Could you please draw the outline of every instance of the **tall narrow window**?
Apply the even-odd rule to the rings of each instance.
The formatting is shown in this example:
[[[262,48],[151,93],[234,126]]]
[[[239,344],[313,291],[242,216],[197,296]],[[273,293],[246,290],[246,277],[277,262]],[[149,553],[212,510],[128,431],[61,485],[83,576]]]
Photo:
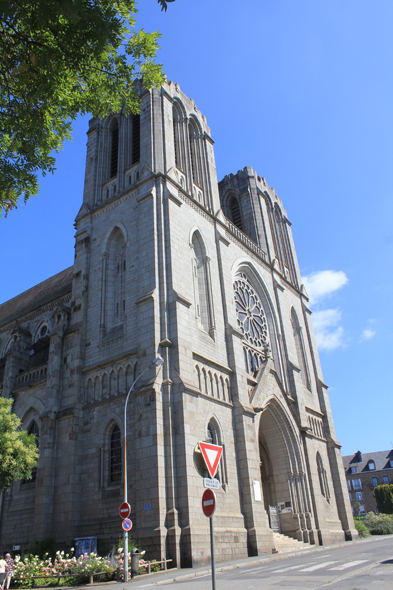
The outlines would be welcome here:
[[[105,281],[104,285],[105,289],[104,304],[105,309],[104,314],[104,324],[107,331],[123,323],[125,308],[124,302],[125,298],[126,260],[126,246],[123,233],[117,226],[113,231],[108,241],[106,256],[104,262]]]
[[[180,105],[174,104],[173,109],[173,123],[174,145],[175,165],[178,170],[185,172],[184,159],[184,147],[182,144],[182,139],[184,130],[183,127],[184,116],[181,111]]]
[[[317,462],[317,467],[321,493],[329,503],[330,500],[330,496],[327,478],[326,472],[324,468],[323,463],[321,456],[319,452],[318,451],[316,456]]]
[[[217,424],[215,420],[211,419],[208,424],[206,434],[206,442],[211,444],[218,445],[223,447],[222,456],[216,473],[215,478],[219,480],[224,487],[228,483],[227,478],[226,466],[225,449],[223,444],[219,435],[219,429]]]
[[[140,115],[136,113],[133,117],[132,145],[132,164],[137,164],[140,160]]]
[[[190,153],[191,171],[192,179],[193,183],[197,184],[196,173],[195,167],[196,165],[195,143],[195,134],[193,126],[190,123],[189,127],[189,131]]]
[[[197,233],[194,233],[192,240],[192,244],[194,249],[194,257],[193,264],[195,297],[196,311],[196,315],[203,329],[209,333],[212,327],[212,314],[208,278],[207,262],[202,242]]]
[[[115,425],[112,430],[110,436],[110,455],[109,476],[110,483],[116,483],[121,481],[122,473],[122,460],[121,439],[121,435],[119,427]]]
[[[118,122],[116,119],[112,126],[111,133],[111,149],[110,172],[110,176],[111,178],[117,175],[118,167],[118,157],[119,137],[119,133]]]
[[[189,138],[190,158],[192,182],[202,189],[205,189],[203,181],[203,168],[202,159],[203,147],[201,144],[201,132],[195,120],[191,117],[189,120],[188,128]]]
[[[300,370],[301,378],[304,385],[311,391],[311,385],[310,378],[306,356],[304,346],[301,329],[299,323],[296,313],[292,308],[291,316],[291,320],[293,331],[295,343],[297,357]]]
[[[233,224],[237,226],[240,230],[243,230],[242,224],[242,220],[240,210],[239,203],[236,197],[232,197],[230,201],[230,208],[231,220]]]

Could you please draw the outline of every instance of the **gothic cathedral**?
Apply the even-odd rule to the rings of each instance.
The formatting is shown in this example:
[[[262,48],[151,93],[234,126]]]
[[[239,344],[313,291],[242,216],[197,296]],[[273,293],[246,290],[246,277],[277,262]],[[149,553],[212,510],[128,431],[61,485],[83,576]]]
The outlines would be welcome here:
[[[151,92],[138,85],[142,105],[140,115],[112,114],[103,120],[92,119],[89,126],[83,203],[76,218],[74,265],[0,306],[0,386],[3,397],[13,397],[13,410],[21,419],[25,429],[36,434],[41,456],[30,480],[14,482],[1,496],[0,553],[18,544],[22,553],[35,541],[54,533],[59,547],[70,548],[77,539],[95,537],[99,554],[106,554],[122,533],[119,506],[123,500],[124,408],[127,393],[137,375],[143,374],[130,395],[127,413],[127,473],[133,537],[147,552],[147,559],[172,558],[174,566],[196,566],[209,562],[209,523],[200,509],[205,477],[198,456],[198,441],[209,441],[223,446],[223,454],[217,475],[216,550],[218,560],[274,552],[279,532],[303,543],[326,544],[356,537],[340,451],[333,424],[326,384],[323,380],[306,293],[302,284],[289,222],[281,201],[265,180],[249,166],[217,182],[213,143],[205,117],[175,83],[170,82]],[[165,360],[161,370],[150,364],[158,354]]]

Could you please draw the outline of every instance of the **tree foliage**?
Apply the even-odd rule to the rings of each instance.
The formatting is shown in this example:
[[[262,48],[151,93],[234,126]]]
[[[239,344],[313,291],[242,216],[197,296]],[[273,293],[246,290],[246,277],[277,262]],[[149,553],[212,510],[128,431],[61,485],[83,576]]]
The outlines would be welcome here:
[[[375,495],[378,511],[382,514],[393,514],[393,484],[388,485],[381,485],[374,488]]]
[[[6,490],[14,480],[26,479],[30,479],[32,469],[37,465],[38,459],[38,450],[34,434],[29,435],[26,431],[22,429],[20,420],[16,415],[11,412],[11,408],[13,400],[0,397],[0,491]]]
[[[161,85],[164,79],[161,65],[155,62],[158,34],[135,30],[136,0],[0,0],[0,212],[11,210],[22,196],[25,200],[38,193],[37,171],[44,174],[54,171],[55,159],[52,152],[58,152],[65,140],[71,138],[72,122],[79,113],[91,113],[95,116],[105,116],[111,111],[118,111],[126,104],[127,111],[139,112],[139,101],[132,82],[138,77],[142,77],[145,88]],[[166,10],[168,0],[158,0],[162,10]]]

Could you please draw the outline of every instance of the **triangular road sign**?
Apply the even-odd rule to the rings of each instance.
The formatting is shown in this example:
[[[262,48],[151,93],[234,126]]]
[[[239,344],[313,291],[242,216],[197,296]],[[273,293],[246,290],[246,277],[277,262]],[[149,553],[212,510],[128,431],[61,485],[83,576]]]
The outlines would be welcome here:
[[[211,478],[214,478],[222,453],[222,447],[220,446],[204,442],[198,442],[201,451]]]

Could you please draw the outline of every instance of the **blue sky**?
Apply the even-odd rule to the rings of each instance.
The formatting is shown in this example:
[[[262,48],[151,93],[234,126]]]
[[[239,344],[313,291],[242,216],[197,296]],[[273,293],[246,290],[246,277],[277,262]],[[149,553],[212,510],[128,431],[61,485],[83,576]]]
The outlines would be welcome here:
[[[168,5],[168,13],[162,13],[154,0],[140,1],[137,27],[162,32],[160,58],[168,78],[179,83],[183,91],[195,100],[212,130],[219,179],[250,164],[274,188],[283,201],[292,226],[301,272],[310,296],[324,377],[329,389],[338,440],[342,443],[342,454],[377,451],[393,447],[392,417],[393,413],[391,367],[393,331],[392,290],[393,212],[392,185],[393,137],[393,2],[389,0],[248,0],[227,2],[178,0]],[[41,180],[41,193],[0,221],[0,243],[3,254],[0,301],[5,301],[73,264],[73,223],[82,201],[87,123],[87,117],[75,121],[73,138],[58,157],[56,173]]]

